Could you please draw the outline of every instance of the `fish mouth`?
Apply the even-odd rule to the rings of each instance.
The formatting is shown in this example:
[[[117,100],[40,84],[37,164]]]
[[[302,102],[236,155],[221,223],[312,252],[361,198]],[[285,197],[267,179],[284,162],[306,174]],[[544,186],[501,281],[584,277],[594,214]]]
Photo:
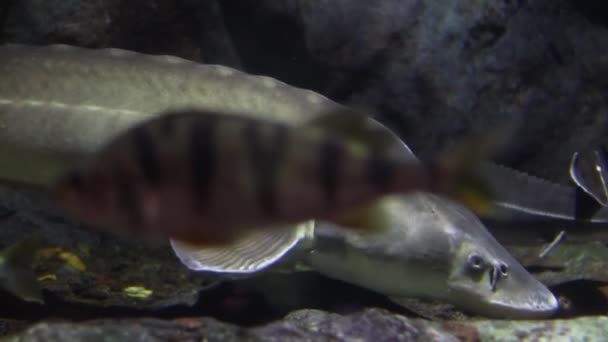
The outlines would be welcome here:
[[[488,297],[480,297],[479,294],[463,293],[461,292],[458,296],[459,300],[455,303],[466,311],[489,318],[506,319],[539,319],[551,317],[559,308],[559,303],[556,297],[546,287],[532,292],[528,291],[520,291],[516,294],[507,292],[502,294]]]
[[[511,297],[505,296],[501,296],[492,299],[488,302],[489,306],[500,311],[501,316],[506,317],[524,319],[535,319],[551,317],[559,308],[559,303],[557,299],[550,290],[542,285],[543,288],[524,294],[515,295]]]

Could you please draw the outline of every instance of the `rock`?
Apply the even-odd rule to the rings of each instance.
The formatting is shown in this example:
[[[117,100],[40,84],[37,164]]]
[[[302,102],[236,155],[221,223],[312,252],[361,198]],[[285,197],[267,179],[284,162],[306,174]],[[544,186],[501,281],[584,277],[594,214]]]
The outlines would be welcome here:
[[[608,293],[604,285],[608,282],[608,249],[604,242],[594,241],[581,243],[569,242],[567,240],[558,244],[544,258],[539,258],[539,253],[542,249],[537,246],[506,246],[516,258],[536,277],[551,289],[560,301],[559,317],[576,317],[582,315],[604,314],[608,305]]]
[[[512,342],[525,340],[528,341],[597,341],[604,340],[606,335],[606,329],[608,322],[608,317],[604,316],[590,316],[569,320],[535,321],[506,322],[504,321],[481,321],[470,323],[479,331],[480,341],[491,341]]]
[[[246,328],[222,322],[212,318],[188,318],[169,321],[153,319],[101,320],[79,323],[42,323],[34,325],[20,334],[2,339],[3,342],[64,341],[161,341],[174,340],[197,341],[319,341],[427,341],[431,340],[435,341],[456,342],[457,338],[434,324],[420,320],[411,320],[382,310],[371,309],[347,316],[343,316],[315,310],[303,310],[292,313],[283,320],[256,327]]]
[[[604,337],[608,317],[583,317],[573,320],[535,321],[519,321],[481,320],[467,323],[459,322],[447,322],[439,323],[418,319],[411,319],[379,309],[367,309],[348,315],[339,315],[317,310],[300,310],[286,316],[283,320],[263,325],[246,328],[222,322],[213,318],[184,318],[172,320],[149,319],[109,319],[89,321],[80,323],[55,322],[51,323],[38,323],[20,333],[0,339],[1,342],[70,341],[85,341],[89,342],[102,341],[166,341],[170,340],[191,341],[380,341],[508,341],[535,340],[600,340]]]
[[[464,134],[482,131],[509,119],[519,119],[523,121],[509,152],[498,158],[509,165],[552,180],[567,181],[567,167],[571,153],[606,141],[606,100],[605,96],[608,62],[605,51],[608,41],[606,26],[592,23],[568,1],[483,1],[456,3],[448,0],[434,1],[385,1],[372,5],[368,2],[334,1],[330,5],[321,1],[251,1],[222,1],[228,27],[238,27],[231,31],[238,50],[240,42],[258,35],[259,46],[249,46],[243,56],[249,72],[269,74],[290,83],[311,87],[335,100],[367,108],[399,132],[418,155],[427,158]],[[281,56],[294,59],[309,72],[317,72],[317,82],[303,81],[298,72],[276,71],[276,64],[289,69],[289,63],[276,63]],[[291,38],[271,36],[263,29],[271,23],[287,32]],[[239,6],[255,7],[255,19],[245,20],[237,13]],[[277,43],[271,52],[263,48],[265,40]],[[264,15],[281,20],[262,21]]]
[[[12,2],[7,11],[4,29],[1,35],[5,41],[35,44],[61,43],[87,47],[115,47],[155,54],[169,54],[210,63],[220,63],[234,67],[239,67],[240,61],[223,24],[222,14],[215,0],[202,2],[187,0],[178,2],[167,0],[153,1],[138,0],[127,2],[112,0],[105,1],[87,0],[52,1],[25,0]]]
[[[5,210],[12,211],[0,217],[0,241],[3,247],[24,238],[35,232],[39,232],[45,241],[43,248],[35,265],[35,272],[46,295],[55,304],[85,304],[93,307],[130,307],[136,309],[145,309],[162,308],[175,305],[194,305],[197,301],[201,290],[215,284],[214,280],[207,276],[191,272],[176,259],[168,243],[159,245],[141,243],[137,240],[124,238],[102,233],[68,222],[45,207],[43,198],[36,196],[36,192],[22,193],[8,187],[0,187],[0,202]]]
[[[29,322],[25,321],[10,319],[0,319],[0,337],[17,333],[25,329],[30,325]]]
[[[284,322],[288,323],[311,333],[334,338],[340,341],[350,341],[358,339],[364,341],[373,340],[396,341],[458,341],[455,337],[427,321],[415,319],[409,319],[400,315],[392,314],[386,310],[374,309],[366,309],[366,310],[345,316],[333,314],[318,310],[298,310],[285,317]],[[273,335],[270,328],[269,332],[268,337]],[[264,327],[268,329],[273,325]]]
[[[592,242],[574,244],[565,242],[557,245],[547,256],[541,259],[538,256],[540,249],[513,246],[508,249],[527,267],[531,267],[537,270],[536,275],[543,283],[552,286],[572,281],[585,279],[603,282],[608,282],[608,247],[602,242],[594,241]]]

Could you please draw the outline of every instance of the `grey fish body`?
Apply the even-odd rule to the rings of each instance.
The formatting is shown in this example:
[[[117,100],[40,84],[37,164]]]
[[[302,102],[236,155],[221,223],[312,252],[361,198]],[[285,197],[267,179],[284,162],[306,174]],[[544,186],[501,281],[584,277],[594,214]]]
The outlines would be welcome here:
[[[0,177],[10,180],[47,185],[65,170],[67,164],[89,154],[131,126],[161,112],[186,107],[199,107],[229,113],[246,112],[253,116],[267,118],[290,123],[307,121],[325,111],[343,107],[314,92],[290,86],[268,77],[250,75],[231,68],[217,65],[204,65],[171,56],[153,56],[117,49],[94,50],[61,45],[44,46],[4,45],[0,47],[0,152],[14,161],[9,164],[4,157],[0,169]]]
[[[221,65],[203,65],[173,56],[152,56],[119,49],[94,50],[64,45],[34,46],[10,44],[0,46],[0,155],[0,180],[46,186],[63,173],[74,162],[96,150],[105,142],[137,123],[166,110],[191,106],[226,112],[247,112],[251,115],[291,123],[303,122],[312,119],[321,113],[343,107],[315,92],[291,86],[269,77],[251,75]],[[554,219],[562,223],[574,220],[575,187],[562,186],[491,163],[486,163],[480,169],[486,180],[491,183],[498,197],[499,219],[543,220]],[[602,209],[593,218],[598,222],[608,222],[608,210]]]
[[[566,222],[576,220],[575,205],[576,187],[558,184],[500,165],[485,162],[480,164],[479,171],[497,195],[496,200],[497,212],[493,218],[515,221],[550,220]],[[608,223],[608,210],[602,209],[589,218],[589,223]]]
[[[175,57],[151,56],[115,49],[93,50],[63,46],[38,47],[28,46],[0,46],[0,129],[0,179],[46,186],[72,162],[93,152],[102,144],[131,126],[157,113],[180,107],[199,107],[226,112],[245,112],[267,119],[299,124],[340,106],[334,102],[313,92],[289,86],[271,78],[249,75],[226,67],[202,65]],[[509,254],[491,239],[471,240],[462,238],[471,235],[445,217],[459,218],[458,211],[437,200],[398,199],[390,207],[411,206],[433,206],[435,211],[442,212],[426,223],[399,216],[390,242],[380,237],[366,244],[354,237],[337,238],[328,233],[323,234],[320,227],[317,239],[311,239],[311,226],[304,224],[284,237],[266,240],[264,253],[241,246],[246,255],[261,256],[258,260],[248,259],[247,267],[237,263],[231,271],[250,273],[272,264],[290,253],[297,245],[307,250],[317,242],[306,262],[328,275],[384,292],[394,297],[417,294],[435,298],[450,298],[449,284],[462,284],[461,289],[480,311],[498,315],[518,312],[525,316],[546,315],[554,303],[554,297],[538,296],[549,291],[518,266],[511,266],[516,275],[508,281],[494,281],[496,292],[505,298],[514,297],[512,305],[496,304],[488,289],[488,271],[482,274],[487,279],[475,284],[462,280],[456,263],[446,263],[446,256],[454,257],[463,251],[477,248],[500,254],[511,265]],[[183,263],[194,269],[225,271],[225,251],[206,252],[204,263],[194,251],[173,241],[174,250]],[[420,270],[428,290],[412,287],[411,270]],[[428,234],[411,240],[419,242],[413,245],[384,245],[395,240],[404,240],[426,230]],[[325,249],[322,245],[331,246],[336,240],[345,242],[342,256]],[[474,234],[489,235],[478,221],[473,220]],[[394,271],[403,266],[408,272],[389,274],[383,270],[388,261]],[[404,144],[395,144],[394,154],[399,155],[407,148]],[[434,229],[409,229],[410,225],[432,225]],[[526,294],[536,302],[536,309],[528,300],[520,301]],[[434,249],[436,239],[440,240],[444,249]],[[357,273],[358,266],[349,264],[349,260],[366,267]],[[468,226],[471,222],[462,220],[463,225]],[[422,215],[431,215],[424,209]],[[402,246],[412,250],[403,251]]]
[[[315,243],[303,260],[312,268],[328,276],[357,284],[384,294],[396,302],[408,297],[423,298],[450,303],[461,309],[477,314],[497,317],[534,318],[550,316],[558,307],[557,301],[551,292],[523,268],[492,236],[472,213],[451,201],[436,195],[420,193],[387,200],[383,206],[391,223],[391,231],[370,238],[320,225],[315,231]],[[383,276],[376,276],[380,268]]]
[[[154,56],[118,49],[87,49],[64,45],[36,46],[10,44],[0,46],[0,154],[0,178],[9,181],[46,186],[64,172],[69,165],[96,150],[103,144],[135,124],[167,110],[186,107],[198,107],[230,113],[246,112],[253,116],[294,124],[311,120],[323,113],[344,107],[314,92],[291,86],[272,78],[252,75],[220,65],[204,65],[172,56]],[[554,218],[571,222],[574,216],[574,188],[558,185],[502,166],[486,163],[479,169],[487,181],[491,183],[498,197],[499,218],[514,219]],[[608,222],[608,209],[596,215],[598,222]]]
[[[172,240],[172,248],[183,264],[193,270],[219,273],[229,278],[255,273],[273,267],[283,270],[293,264],[293,269],[313,269],[329,277],[355,284],[386,295],[399,305],[401,299],[411,297],[445,301],[470,312],[487,316],[521,318],[538,318],[550,316],[558,309],[558,301],[548,289],[531,275],[502,247],[473,213],[453,201],[433,194],[417,193],[408,195],[388,196],[375,205],[373,222],[389,229],[379,229],[380,233],[362,235],[322,221],[309,221],[299,224],[297,229],[276,234],[259,232],[241,240],[234,246],[214,248],[200,248]],[[406,144],[393,135],[392,150],[407,160],[418,161]]]
[[[550,242],[562,231],[566,232],[566,239],[571,242],[580,241],[584,242],[592,240],[608,241],[608,207],[598,206],[598,210],[584,220],[577,219],[578,189],[574,186],[567,186],[551,182],[504,166],[483,162],[479,168],[480,173],[495,194],[495,213],[491,216],[485,216],[481,217],[491,233],[502,243],[524,245],[537,245]]]

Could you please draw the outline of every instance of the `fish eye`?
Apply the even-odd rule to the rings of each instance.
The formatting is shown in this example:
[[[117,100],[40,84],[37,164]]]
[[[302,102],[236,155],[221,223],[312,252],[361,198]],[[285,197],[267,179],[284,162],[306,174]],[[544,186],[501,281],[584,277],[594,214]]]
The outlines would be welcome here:
[[[504,263],[500,263],[499,267],[498,265],[498,270],[501,276],[504,277],[508,276],[509,272],[509,267],[508,265]]]
[[[482,269],[485,263],[483,258],[480,255],[476,254],[470,254],[468,258],[468,265],[473,269],[478,270]]]

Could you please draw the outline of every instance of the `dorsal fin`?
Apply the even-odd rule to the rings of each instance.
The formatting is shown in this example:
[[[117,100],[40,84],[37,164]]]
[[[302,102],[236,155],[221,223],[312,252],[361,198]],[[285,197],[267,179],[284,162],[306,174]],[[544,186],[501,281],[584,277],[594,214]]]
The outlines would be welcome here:
[[[314,229],[314,221],[307,221],[292,227],[258,230],[237,239],[233,243],[224,246],[202,247],[187,244],[187,243],[171,239],[171,245],[175,253],[182,263],[191,270],[226,273],[254,273],[274,264],[295,247],[302,240],[311,237]]]

